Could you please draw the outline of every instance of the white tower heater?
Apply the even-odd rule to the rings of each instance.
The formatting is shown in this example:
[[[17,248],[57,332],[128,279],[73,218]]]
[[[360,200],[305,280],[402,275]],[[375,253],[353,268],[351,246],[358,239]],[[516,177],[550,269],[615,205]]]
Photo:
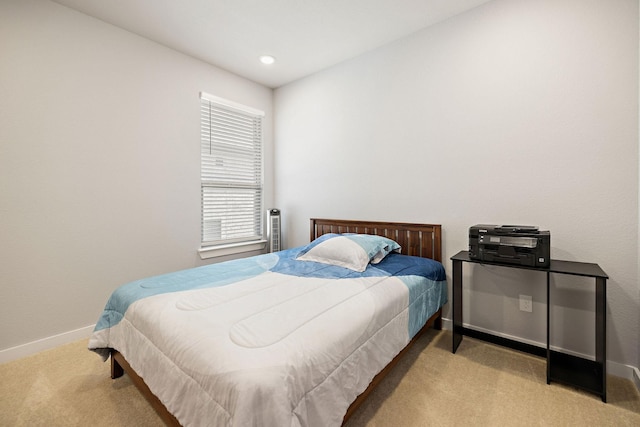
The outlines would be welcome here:
[[[267,234],[268,248],[269,252],[274,252],[282,250],[281,243],[281,215],[279,209],[267,209]]]

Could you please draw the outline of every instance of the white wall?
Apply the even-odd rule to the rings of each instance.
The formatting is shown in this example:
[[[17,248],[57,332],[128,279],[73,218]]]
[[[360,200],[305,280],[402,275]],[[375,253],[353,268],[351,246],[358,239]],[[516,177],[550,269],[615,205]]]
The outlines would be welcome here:
[[[239,77],[49,1],[23,0],[0,1],[0,351],[95,323],[110,293],[119,285],[138,278],[191,267],[201,263],[197,254],[200,241],[200,153],[200,90],[266,111],[265,149],[267,189],[272,187],[272,90]],[[268,189],[265,202],[271,206],[273,195]]]
[[[496,0],[414,35],[281,88],[275,91],[275,127],[276,204],[283,212],[286,245],[290,247],[306,243],[310,217],[325,217],[443,223],[445,264],[451,280],[450,257],[468,246],[468,227],[477,223],[530,224],[551,230],[553,258],[599,263],[608,274],[608,359],[638,367],[638,8],[638,0],[587,1],[581,0]],[[465,320],[474,326],[544,344],[545,275],[492,267],[466,266]],[[593,282],[557,276],[554,280],[554,325],[551,343],[577,353],[593,355]],[[534,310],[531,314],[519,311],[517,298],[520,293],[534,296]]]

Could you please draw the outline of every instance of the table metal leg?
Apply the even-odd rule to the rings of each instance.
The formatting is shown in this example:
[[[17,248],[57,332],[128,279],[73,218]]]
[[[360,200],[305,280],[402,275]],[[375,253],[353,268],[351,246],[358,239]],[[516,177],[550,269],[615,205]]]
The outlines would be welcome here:
[[[595,324],[596,336],[596,362],[602,364],[602,401],[606,403],[606,365],[607,361],[606,356],[606,278],[596,277],[596,315]]]
[[[453,283],[452,287],[453,299],[452,315],[453,319],[453,343],[452,352],[455,353],[463,338],[462,331],[463,327],[462,314],[462,261],[453,260]]]

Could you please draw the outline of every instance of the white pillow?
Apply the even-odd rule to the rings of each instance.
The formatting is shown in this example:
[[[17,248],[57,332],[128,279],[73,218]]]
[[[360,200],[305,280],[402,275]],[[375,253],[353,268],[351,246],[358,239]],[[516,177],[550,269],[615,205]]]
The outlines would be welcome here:
[[[347,268],[359,272],[364,271],[369,263],[376,264],[380,262],[387,254],[393,251],[400,252],[400,245],[396,242],[390,239],[380,236],[361,234],[335,234],[329,233],[318,238],[302,249],[297,257],[297,260],[306,261],[312,261]]]

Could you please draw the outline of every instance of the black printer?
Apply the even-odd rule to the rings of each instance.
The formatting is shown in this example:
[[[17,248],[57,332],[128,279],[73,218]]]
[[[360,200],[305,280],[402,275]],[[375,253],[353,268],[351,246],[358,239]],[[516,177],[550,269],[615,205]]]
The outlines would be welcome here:
[[[479,224],[469,228],[469,258],[471,259],[495,263],[502,263],[544,268],[549,267],[550,263],[550,231],[540,231],[537,226],[505,225],[487,225]]]

